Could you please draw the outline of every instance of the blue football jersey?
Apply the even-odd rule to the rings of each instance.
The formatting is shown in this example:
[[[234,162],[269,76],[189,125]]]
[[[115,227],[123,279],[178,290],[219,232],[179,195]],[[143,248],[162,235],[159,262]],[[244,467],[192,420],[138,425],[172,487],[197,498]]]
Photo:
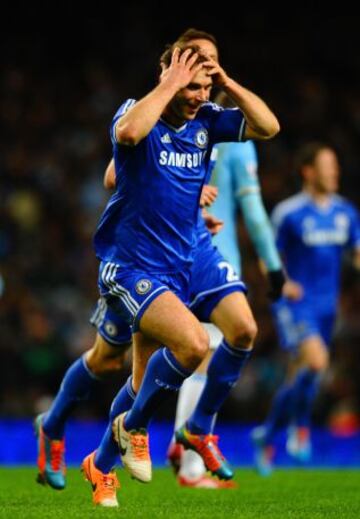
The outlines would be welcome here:
[[[144,269],[150,272],[175,272],[190,265],[192,258],[192,249],[196,242],[195,231],[200,195],[208,166],[210,150],[216,142],[241,140],[246,122],[241,111],[232,109],[225,110],[211,103],[207,103],[202,106],[194,120],[186,122],[181,128],[174,128],[161,118],[147,136],[137,145],[132,147],[121,145],[115,140],[115,125],[118,120],[135,101],[129,100],[120,107],[113,120],[111,130],[117,182],[117,188],[110,200],[102,216],[95,235],[94,242],[97,257],[104,261],[110,261],[126,267]]]
[[[306,192],[302,192],[287,199],[276,206],[272,216],[278,248],[283,255],[287,271],[291,279],[301,284],[304,291],[304,298],[299,302],[309,303],[324,311],[336,308],[339,286],[342,251],[347,247],[360,247],[360,239],[359,216],[355,208],[343,198],[337,195],[330,196],[330,204],[326,207],[322,207],[316,204]]]

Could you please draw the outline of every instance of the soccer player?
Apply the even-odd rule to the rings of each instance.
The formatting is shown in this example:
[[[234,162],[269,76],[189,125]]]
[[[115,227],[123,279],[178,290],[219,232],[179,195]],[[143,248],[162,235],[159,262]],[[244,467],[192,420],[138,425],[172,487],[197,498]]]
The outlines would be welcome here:
[[[255,448],[255,460],[258,471],[263,475],[271,474],[273,466],[273,440],[276,433],[281,427],[288,426],[287,452],[299,462],[307,462],[311,455],[311,443],[310,436],[312,404],[317,393],[320,376],[329,364],[329,346],[337,309],[342,251],[349,247],[355,249],[354,266],[360,270],[360,238],[359,215],[350,203],[338,195],[339,167],[337,156],[333,148],[323,143],[309,143],[299,150],[298,169],[303,181],[302,192],[280,203],[274,210],[273,217],[278,247],[283,255],[289,279],[284,288],[284,297],[272,307],[281,346],[291,354],[289,372],[290,377],[277,392],[265,424],[254,430],[252,436]]]
[[[257,251],[259,257],[265,264],[269,279],[271,289],[269,294],[272,300],[279,299],[285,281],[280,258],[276,248],[272,228],[261,198],[260,187],[257,176],[257,157],[254,142],[249,141],[245,143],[225,143],[215,146],[212,156],[217,158],[211,181],[220,189],[217,198],[210,210],[225,223],[224,229],[213,237],[213,243],[224,257],[222,264],[235,276],[239,273],[241,278],[241,262],[236,229],[237,209],[240,208],[248,231]],[[168,458],[178,475],[178,480],[181,485],[199,488],[223,488],[221,481],[205,476],[206,468],[201,457],[194,450],[184,450],[181,444],[173,442],[169,449]],[[203,362],[200,368],[184,382],[180,389],[176,413],[175,430],[183,425],[193,412],[197,416],[196,404],[206,384],[206,372],[209,362]],[[222,343],[223,336],[220,330],[211,324],[206,326],[210,337],[210,349],[214,350]],[[190,308],[196,312],[199,299],[198,290],[195,288]],[[203,299],[215,289],[210,286],[201,291]],[[198,285],[195,278],[202,279],[201,271],[194,273],[194,286]],[[198,315],[201,320],[211,320],[209,315]],[[228,101],[216,98],[223,105]]]
[[[243,120],[240,111],[224,111],[206,104],[213,81],[230,92],[245,115],[246,122],[245,136],[267,139],[279,130],[277,120],[261,100],[229,79],[219,65],[207,57],[197,63],[199,55],[188,48],[182,52],[177,48],[172,52],[169,67],[163,72],[159,86],[136,104],[132,100],[124,104],[114,120],[113,129],[114,152],[119,188],[108,205],[99,227],[95,240],[98,255],[103,261],[100,268],[100,290],[114,310],[133,326],[135,345],[142,351],[156,347],[160,343],[168,345],[152,355],[143,383],[123,427],[123,415],[117,421],[127,453],[125,463],[138,479],[149,480],[151,467],[147,451],[147,437],[144,430],[159,401],[171,390],[175,390],[197,365],[207,349],[207,338],[198,322],[175,295],[187,290],[192,250],[193,232],[200,190],[204,177],[208,147],[218,139],[237,139]],[[93,457],[86,464],[86,476],[92,479]],[[135,368],[132,384],[133,389],[140,385],[138,373]],[[143,449],[142,459],[136,459],[136,452]],[[177,315],[176,322],[170,318]]]
[[[176,391],[201,361],[208,349],[208,338],[200,324],[183,303],[187,298],[192,257],[194,233],[201,187],[204,181],[210,148],[217,142],[251,138],[268,139],[280,130],[277,120],[263,101],[230,78],[216,61],[190,48],[176,48],[168,50],[159,85],[138,102],[128,100],[120,109],[113,120],[112,133],[118,190],[110,201],[101,220],[95,239],[97,253],[101,260],[99,285],[101,293],[132,326],[135,358],[133,377],[134,390],[142,382],[130,411],[122,414],[114,420],[114,431],[123,463],[134,477],[144,482],[151,481],[151,462],[148,451],[147,425],[158,406],[171,391]],[[250,340],[236,334],[237,330],[234,326],[228,333],[234,341],[223,355],[240,369],[241,349],[247,349]],[[240,110],[224,110],[207,102],[213,84],[228,92]],[[94,453],[84,460],[85,475],[93,482]],[[230,295],[233,314],[241,315],[243,305]],[[145,368],[136,352],[145,353],[155,350]],[[167,345],[157,350],[159,344]]]
[[[39,472],[38,481],[60,490],[65,487],[64,433],[66,421],[74,408],[89,397],[96,390],[96,386],[109,372],[118,371],[123,368],[125,354],[131,343],[131,330],[129,325],[115,313],[104,298],[100,298],[91,320],[92,324],[96,326],[98,331],[93,347],[70,366],[65,375],[58,393],[50,409],[46,414],[38,416],[35,422],[35,426],[38,439],[38,460]],[[218,60],[216,41],[213,35],[194,29],[190,29],[182,35],[182,43],[195,43],[202,44],[202,48],[211,56]],[[110,188],[115,187],[114,164],[111,160],[105,175],[105,187]],[[130,378],[127,386],[131,394],[133,394]],[[207,200],[213,200],[213,195],[208,195]],[[215,219],[211,225],[219,226]],[[204,188],[202,193],[206,193]]]

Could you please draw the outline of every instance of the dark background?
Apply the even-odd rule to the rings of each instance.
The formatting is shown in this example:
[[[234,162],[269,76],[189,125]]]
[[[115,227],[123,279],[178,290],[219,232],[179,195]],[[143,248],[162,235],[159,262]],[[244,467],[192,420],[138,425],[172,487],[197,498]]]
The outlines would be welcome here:
[[[259,144],[260,176],[267,209],[299,188],[293,169],[293,154],[299,143],[311,139],[328,140],[338,150],[343,172],[341,191],[359,207],[360,137],[360,81],[359,16],[318,2],[311,5],[290,5],[285,11],[270,3],[266,7],[227,3],[212,9],[205,3],[135,2],[114,6],[108,2],[97,2],[92,8],[85,4],[47,4],[41,2],[30,5],[5,3],[0,25],[0,293],[0,413],[4,416],[30,416],[47,406],[67,366],[93,343],[94,333],[87,320],[97,297],[97,266],[91,242],[98,217],[108,198],[102,187],[103,172],[112,154],[108,129],[113,114],[125,98],[142,96],[155,84],[158,59],[165,44],[173,41],[185,28],[194,27],[214,33],[218,40],[223,66],[231,76],[263,97],[279,117],[283,130],[272,142]],[[271,396],[284,375],[285,356],[278,349],[266,297],[266,287],[257,267],[252,247],[239,219],[245,278],[250,287],[250,299],[260,330],[255,355],[223,411],[223,417],[249,421],[261,420],[267,411]],[[318,423],[327,423],[335,427],[357,427],[359,423],[360,352],[359,283],[349,269],[345,267],[342,299],[333,348],[332,366],[325,378],[314,413]],[[118,383],[126,378],[124,374],[101,388],[95,399],[77,414],[104,417]],[[166,417],[172,414],[172,402],[161,411]]]

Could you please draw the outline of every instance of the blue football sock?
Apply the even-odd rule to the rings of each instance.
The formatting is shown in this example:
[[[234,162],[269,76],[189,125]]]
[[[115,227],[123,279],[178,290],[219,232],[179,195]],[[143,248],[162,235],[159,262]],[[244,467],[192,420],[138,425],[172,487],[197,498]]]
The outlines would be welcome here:
[[[94,462],[95,466],[104,473],[107,473],[115,466],[119,451],[118,446],[113,437],[112,428],[113,420],[120,414],[131,409],[136,396],[136,395],[132,387],[132,376],[130,376],[125,384],[118,393],[112,403],[109,415],[109,423],[101,441],[100,445],[96,451]]]
[[[310,427],[311,417],[312,405],[317,393],[319,381],[319,375],[318,373],[308,369],[302,369],[297,375],[294,384],[294,423],[299,427]]]
[[[197,405],[193,413],[187,422],[187,426],[192,433],[199,434],[207,434],[212,432],[217,413],[239,377],[241,370],[251,353],[251,350],[243,350],[231,347],[224,339],[215,352],[212,358],[207,371],[207,380]]]
[[[146,428],[155,412],[166,398],[174,391],[178,391],[182,383],[187,377],[191,375],[191,372],[181,365],[168,348],[160,348],[150,357],[141,386],[130,412],[126,415],[124,424],[127,431],[142,428]]]
[[[59,390],[49,410],[45,415],[42,426],[44,431],[47,436],[53,439],[60,439],[64,436],[64,432],[67,418],[78,403],[88,399],[93,388],[99,380],[90,370],[86,363],[84,355],[73,363],[67,371],[64,377]]]
[[[264,425],[265,427],[265,435],[264,440],[266,444],[271,444],[276,433],[279,429],[288,425],[293,416],[294,404],[294,389],[293,384],[283,384],[277,392],[273,400],[268,417]]]

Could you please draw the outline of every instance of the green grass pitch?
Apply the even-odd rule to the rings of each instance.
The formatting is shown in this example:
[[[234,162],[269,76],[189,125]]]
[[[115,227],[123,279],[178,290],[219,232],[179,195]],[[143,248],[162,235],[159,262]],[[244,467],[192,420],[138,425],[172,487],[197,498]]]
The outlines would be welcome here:
[[[83,519],[109,517],[118,517],[122,519],[145,518],[188,519],[216,519],[220,518],[235,519],[273,519],[302,518],[306,519],[329,518],[343,519],[360,518],[360,470],[277,470],[270,478],[262,478],[249,469],[238,469],[235,477],[240,487],[235,490],[205,490],[182,488],[178,486],[170,470],[164,469],[155,469],[153,483],[146,485],[132,481],[124,471],[118,470],[121,488],[118,494],[120,508],[114,509],[95,508],[91,503],[91,485],[85,482],[77,469],[68,470],[68,487],[63,491],[55,491],[35,483],[36,468],[0,468],[0,517],[9,519],[46,518]]]

